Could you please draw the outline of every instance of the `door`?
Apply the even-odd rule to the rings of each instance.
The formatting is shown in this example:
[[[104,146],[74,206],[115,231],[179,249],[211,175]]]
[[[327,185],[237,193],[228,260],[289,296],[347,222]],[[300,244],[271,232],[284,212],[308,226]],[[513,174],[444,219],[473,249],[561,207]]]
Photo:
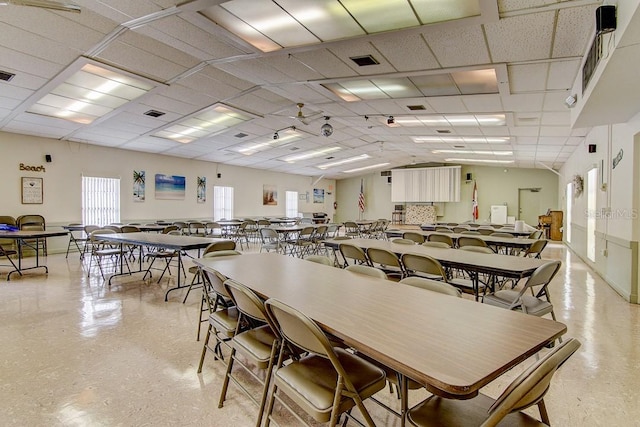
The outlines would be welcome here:
[[[518,219],[523,221],[530,226],[537,227],[538,221],[538,216],[545,213],[548,209],[540,206],[540,188],[519,188]]]

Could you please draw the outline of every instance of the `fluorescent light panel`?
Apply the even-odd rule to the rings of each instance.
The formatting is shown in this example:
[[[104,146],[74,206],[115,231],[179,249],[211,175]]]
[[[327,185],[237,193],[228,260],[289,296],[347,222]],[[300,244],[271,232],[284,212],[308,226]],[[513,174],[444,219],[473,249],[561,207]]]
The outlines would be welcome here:
[[[506,114],[448,114],[446,115],[431,115],[409,116],[394,116],[395,122],[392,126],[415,127],[423,126],[424,127],[464,127],[468,126],[479,127],[502,126],[506,126]],[[380,121],[387,125],[387,118],[381,116]]]
[[[353,173],[371,169],[380,168],[386,166],[390,164],[390,162],[384,162],[386,163],[381,163],[363,167],[349,170],[343,171],[343,173]]]
[[[345,164],[351,163],[367,159],[371,157],[371,156],[367,154],[363,154],[358,156],[348,158],[333,162],[323,164],[316,166],[317,168],[322,169],[327,169]]]
[[[302,153],[294,155],[287,156],[279,160],[284,161],[288,163],[294,163],[297,161],[305,160],[309,159],[323,156],[332,153],[337,152],[343,148],[335,146],[333,147],[329,147],[317,150],[310,151],[305,153]]]
[[[302,138],[303,134],[297,130],[289,129],[281,130],[277,132],[279,136],[278,139],[273,139],[272,135],[262,137],[256,140],[230,147],[229,150],[234,151],[247,156],[271,149],[281,147],[290,144],[295,141]]]
[[[84,66],[30,107],[27,111],[32,113],[59,118],[83,124],[88,124],[129,102],[145,94],[155,87],[151,83],[92,64],[85,64]]]
[[[437,136],[414,136],[410,138],[416,143],[445,143],[482,144],[486,143],[491,144],[501,144],[510,142],[510,137],[496,137],[474,136]]]
[[[464,154],[485,155],[506,156],[513,155],[513,151],[493,151],[471,150],[448,150],[433,150],[432,153],[435,154]]]
[[[267,52],[291,47],[308,45],[434,23],[466,18],[480,15],[479,0],[388,0],[381,2],[353,0],[278,0],[232,0],[200,11],[204,16],[260,50]]]
[[[498,87],[495,69],[487,69],[475,70],[397,78],[383,78],[351,80],[341,82],[324,84],[323,86],[345,101],[350,102],[362,100],[389,99],[416,98],[426,96],[439,96],[498,93]]]
[[[183,143],[189,143],[197,139],[205,137],[225,131],[230,128],[255,118],[251,115],[231,108],[223,104],[215,104],[198,112],[179,122],[173,124],[164,129],[153,134],[153,136],[169,139]]]
[[[443,160],[448,162],[452,162],[475,163],[488,163],[507,164],[512,163],[515,161],[513,160],[502,160],[480,159],[476,159],[454,158],[447,158]]]

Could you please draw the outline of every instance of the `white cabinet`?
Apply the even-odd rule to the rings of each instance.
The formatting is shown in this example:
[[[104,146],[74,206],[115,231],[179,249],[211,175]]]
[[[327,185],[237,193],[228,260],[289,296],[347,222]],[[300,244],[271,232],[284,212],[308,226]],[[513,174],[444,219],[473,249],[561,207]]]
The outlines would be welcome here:
[[[490,222],[493,224],[507,224],[507,206],[503,205],[491,205],[491,215]]]

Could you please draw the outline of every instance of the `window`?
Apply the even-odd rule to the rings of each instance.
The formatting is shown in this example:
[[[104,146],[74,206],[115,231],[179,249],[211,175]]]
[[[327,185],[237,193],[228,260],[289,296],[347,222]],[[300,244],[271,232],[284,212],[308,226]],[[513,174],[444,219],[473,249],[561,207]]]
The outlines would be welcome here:
[[[83,224],[92,225],[106,225],[120,221],[120,179],[116,178],[90,177],[82,176],[82,220]]]
[[[286,198],[285,203],[285,216],[290,218],[294,218],[299,216],[298,209],[298,191],[286,191],[285,194]]]
[[[214,186],[214,198],[213,202],[214,208],[214,222],[222,219],[232,219],[234,215],[233,210],[234,199],[233,192],[233,187]]]

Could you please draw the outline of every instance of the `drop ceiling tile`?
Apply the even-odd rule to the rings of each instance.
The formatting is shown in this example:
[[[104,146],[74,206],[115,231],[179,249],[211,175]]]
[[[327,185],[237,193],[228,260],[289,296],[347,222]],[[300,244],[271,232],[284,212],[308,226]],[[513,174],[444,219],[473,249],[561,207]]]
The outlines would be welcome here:
[[[558,12],[558,16],[552,56],[555,58],[574,57],[580,57],[584,54],[591,42],[594,33],[595,21],[594,17],[597,4],[593,4],[585,6],[563,9]],[[594,24],[593,29],[581,24],[589,20],[593,20]]]
[[[4,64],[11,64],[11,69],[7,70],[18,74],[24,72],[40,78],[49,79],[53,77],[61,71],[63,67],[61,65],[13,50],[0,46],[0,59],[2,57],[3,69],[6,69]]]
[[[550,54],[555,18],[555,12],[551,11],[521,16],[508,17],[485,25],[486,34],[491,53],[492,61],[497,62],[509,62],[524,61],[549,58]]]
[[[543,93],[538,93],[534,94],[526,94],[504,95],[502,100],[505,110],[517,112],[537,112],[542,110],[544,95]]]
[[[571,122],[570,112],[566,111],[567,112],[559,112],[549,113],[545,112],[543,113],[541,122],[543,126],[552,126],[556,125],[569,127]]]
[[[435,112],[445,114],[468,113],[469,111],[465,105],[460,97],[431,97],[426,100],[431,107]]]
[[[547,84],[547,76],[549,68],[549,64],[545,63],[540,63],[538,64],[510,65],[508,68],[510,90],[512,94],[525,92],[538,91],[543,91]]]
[[[569,92],[561,91],[555,92],[546,92],[544,101],[543,108],[546,112],[554,112],[565,113],[569,111],[565,103],[565,99],[569,96]]]
[[[36,56],[44,60],[61,65],[65,65],[74,61],[84,51],[71,48],[47,38],[4,23],[0,23],[0,34],[4,34],[0,41],[0,45],[12,50],[32,52]]]
[[[352,69],[352,73],[354,72],[359,75],[364,75],[390,73],[397,71],[393,67],[375,47],[371,43],[360,40],[338,43],[330,47],[329,50]],[[363,56],[365,55],[371,55],[380,63],[376,65],[359,66],[349,58],[352,57]]]
[[[518,137],[518,141],[522,137],[532,136],[533,137],[537,137],[539,133],[538,127],[532,126],[516,126],[516,127],[510,127],[511,135]]]
[[[440,66],[421,35],[419,34],[389,34],[387,37],[375,40],[373,44],[392,65],[397,71],[405,71],[424,70],[440,68]]]
[[[515,11],[538,8],[547,5],[557,3],[557,0],[498,0],[498,7],[500,12],[506,12]]]
[[[487,64],[492,62],[485,40],[485,36],[481,26],[477,25],[473,26],[463,27],[458,26],[451,29],[441,26],[432,27],[429,31],[425,31],[423,35],[438,61],[442,67],[456,67],[477,64]]]
[[[567,90],[571,89],[579,71],[580,67],[580,59],[574,60],[563,60],[555,61],[550,64],[548,81],[547,82],[547,90]]]
[[[488,95],[474,95],[462,96],[461,99],[469,112],[476,113],[498,112],[503,110],[501,97],[497,94],[492,94]]]

